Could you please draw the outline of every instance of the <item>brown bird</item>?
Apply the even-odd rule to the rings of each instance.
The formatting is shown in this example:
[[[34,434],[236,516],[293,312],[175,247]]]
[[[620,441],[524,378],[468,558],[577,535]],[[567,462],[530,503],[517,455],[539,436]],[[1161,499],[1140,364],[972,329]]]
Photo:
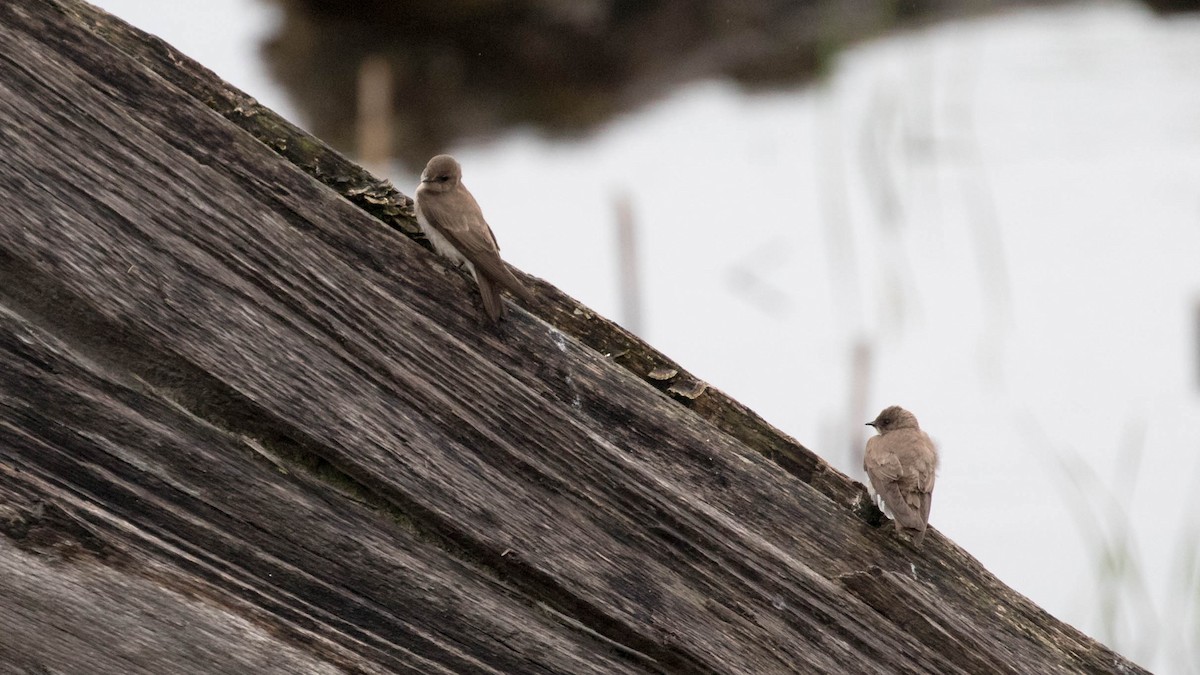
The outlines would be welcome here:
[[[510,271],[500,257],[498,244],[475,199],[462,182],[462,167],[452,156],[443,154],[433,157],[428,163],[421,176],[421,182],[416,191],[415,206],[418,222],[436,251],[461,266],[465,264],[472,273],[479,287],[485,312],[491,322],[496,323],[505,313],[500,294],[501,286],[528,303],[534,302],[534,296]]]
[[[899,406],[891,406],[883,410],[875,420],[865,424],[875,427],[880,435],[868,438],[864,459],[864,469],[875,492],[879,495],[894,518],[897,532],[908,531],[913,537],[914,545],[921,546],[928,522],[938,460],[936,448],[926,433],[921,430],[914,415]]]

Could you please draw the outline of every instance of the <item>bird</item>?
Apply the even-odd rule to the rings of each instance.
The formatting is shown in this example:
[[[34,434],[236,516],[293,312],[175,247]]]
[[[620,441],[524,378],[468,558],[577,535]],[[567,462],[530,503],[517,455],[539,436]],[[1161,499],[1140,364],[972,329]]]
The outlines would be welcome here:
[[[920,429],[917,419],[912,413],[899,406],[891,406],[882,410],[874,421],[866,422],[880,433],[868,439],[864,456],[864,467],[871,485],[893,516],[897,532],[908,532],[918,547],[922,544],[928,524],[932,495],[939,460],[937,450],[928,435]]]
[[[534,303],[534,296],[512,273],[501,259],[497,242],[476,201],[462,181],[462,167],[451,155],[441,154],[430,159],[421,175],[415,198],[415,207],[418,223],[436,251],[460,266],[464,265],[470,270],[478,285],[485,313],[494,325],[504,316],[505,310],[499,290],[504,288],[527,303]]]

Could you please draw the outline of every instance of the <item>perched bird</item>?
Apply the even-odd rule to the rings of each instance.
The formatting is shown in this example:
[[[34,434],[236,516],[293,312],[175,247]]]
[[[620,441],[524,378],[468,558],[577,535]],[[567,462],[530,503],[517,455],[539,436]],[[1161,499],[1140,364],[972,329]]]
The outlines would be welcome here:
[[[864,469],[875,492],[880,496],[895,520],[896,532],[907,531],[912,534],[914,545],[921,546],[928,522],[938,460],[937,450],[927,434],[921,430],[914,415],[899,406],[891,406],[883,410],[875,420],[865,424],[875,427],[879,434],[868,439],[864,459]]]
[[[438,253],[470,269],[479,287],[485,312],[491,322],[497,323],[505,312],[500,293],[501,286],[526,302],[533,302],[534,298],[527,288],[514,276],[501,259],[495,238],[476,201],[463,183],[461,166],[452,156],[443,154],[434,157],[428,162],[421,176],[421,182],[416,191],[415,204],[418,223]]]

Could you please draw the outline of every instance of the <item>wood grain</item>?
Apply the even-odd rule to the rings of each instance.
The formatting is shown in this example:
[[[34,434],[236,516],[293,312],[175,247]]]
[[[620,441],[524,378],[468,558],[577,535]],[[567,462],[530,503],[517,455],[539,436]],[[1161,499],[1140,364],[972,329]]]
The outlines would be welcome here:
[[[1036,608],[935,532],[919,553],[898,542],[861,501],[862,488],[750,412],[550,286],[537,280],[538,301],[495,330],[481,326],[472,283],[413,240],[404,198],[165,46],[78,2],[21,0],[0,5],[0,451],[0,648],[0,656],[27,669],[104,672],[509,672],[585,673],[960,672],[1136,672],[1138,668]],[[381,189],[388,215],[362,208],[363,184]],[[664,382],[647,375],[661,366],[678,371]]]

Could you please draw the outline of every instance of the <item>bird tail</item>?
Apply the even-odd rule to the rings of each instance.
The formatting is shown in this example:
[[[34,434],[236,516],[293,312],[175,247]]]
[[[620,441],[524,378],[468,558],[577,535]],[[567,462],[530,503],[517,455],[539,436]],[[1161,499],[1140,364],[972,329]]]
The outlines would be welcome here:
[[[882,486],[880,493],[898,525],[911,530],[921,530],[925,527],[925,523],[919,511],[919,503],[913,503],[917,496],[903,490],[895,482],[889,482]]]
[[[917,548],[922,545],[927,529],[929,507],[931,500],[931,493],[901,491],[901,497],[906,508],[900,509],[896,515],[897,523],[910,533],[913,543]]]
[[[504,277],[501,281],[501,285],[508,290],[515,296],[519,298],[526,303],[533,304],[535,301],[535,297],[529,289],[517,279],[505,265],[504,270]]]
[[[925,526],[916,531],[912,539],[913,543],[916,547],[920,547],[923,543],[928,527],[929,526]]]
[[[504,315],[504,307],[499,288],[483,274],[476,275],[485,313],[493,324],[498,323]]]

